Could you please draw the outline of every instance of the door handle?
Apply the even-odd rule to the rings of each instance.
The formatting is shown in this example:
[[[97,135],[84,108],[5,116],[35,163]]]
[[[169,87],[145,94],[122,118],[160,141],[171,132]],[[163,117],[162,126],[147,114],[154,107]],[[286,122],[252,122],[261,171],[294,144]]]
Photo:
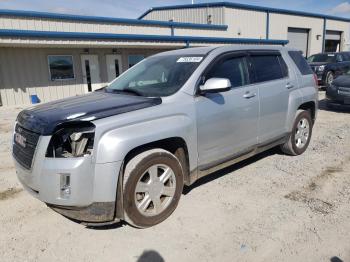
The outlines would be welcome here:
[[[294,85],[290,83],[287,83],[286,86],[287,89],[290,89],[294,87]]]
[[[256,93],[248,92],[247,92],[242,96],[247,99],[252,98],[256,96]]]

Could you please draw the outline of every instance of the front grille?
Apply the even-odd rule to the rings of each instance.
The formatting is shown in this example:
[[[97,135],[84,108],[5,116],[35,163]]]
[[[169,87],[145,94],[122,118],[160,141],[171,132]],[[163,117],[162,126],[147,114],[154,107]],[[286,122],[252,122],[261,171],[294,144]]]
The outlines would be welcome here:
[[[16,123],[15,129],[15,133],[19,134],[25,138],[25,148],[24,146],[17,143],[15,138],[14,136],[13,143],[13,153],[14,157],[21,165],[27,169],[31,169],[32,165],[32,163],[35,151],[40,135],[36,133],[26,129],[17,124]]]
[[[350,96],[350,88],[342,87],[338,87],[338,94],[343,95]]]

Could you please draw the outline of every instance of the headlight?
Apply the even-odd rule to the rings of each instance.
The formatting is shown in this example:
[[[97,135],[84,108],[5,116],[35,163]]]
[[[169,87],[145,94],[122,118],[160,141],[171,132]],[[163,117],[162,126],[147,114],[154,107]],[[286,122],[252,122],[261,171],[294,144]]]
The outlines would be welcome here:
[[[92,153],[94,141],[95,127],[92,123],[85,123],[78,123],[70,126],[62,127],[55,132],[51,139],[46,153],[46,157],[60,158],[81,157],[85,155],[89,155]]]
[[[322,65],[318,67],[318,71],[323,72],[325,68],[325,65]]]

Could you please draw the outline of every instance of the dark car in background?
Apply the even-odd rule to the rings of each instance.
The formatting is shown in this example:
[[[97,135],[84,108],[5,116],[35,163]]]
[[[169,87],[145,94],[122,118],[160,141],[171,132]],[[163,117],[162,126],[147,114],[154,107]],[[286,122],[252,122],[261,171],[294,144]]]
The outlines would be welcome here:
[[[326,94],[327,102],[327,106],[331,107],[336,105],[340,105],[349,107],[350,109],[350,70],[349,70],[342,75],[338,77],[327,87]]]
[[[310,56],[307,60],[312,69],[317,76],[319,86],[329,86],[335,78],[341,75],[350,70],[350,52],[339,52],[335,53],[321,53]]]

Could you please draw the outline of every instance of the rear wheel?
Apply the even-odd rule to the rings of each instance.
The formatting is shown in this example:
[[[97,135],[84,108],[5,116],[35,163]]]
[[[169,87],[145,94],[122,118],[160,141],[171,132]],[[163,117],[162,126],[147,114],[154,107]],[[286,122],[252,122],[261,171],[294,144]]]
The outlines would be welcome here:
[[[176,208],[182,193],[183,187],[183,171],[180,163],[176,156],[165,150],[161,149],[153,149],[144,152],[136,156],[129,161],[125,167],[124,180],[124,205],[126,221],[133,226],[143,228],[155,225],[165,220]]]
[[[313,125],[311,117],[310,112],[305,110],[298,110],[296,116],[293,126],[292,133],[291,133],[287,142],[281,146],[282,151],[287,154],[292,155],[299,155],[305,152],[310,142],[312,133],[312,129]]]

